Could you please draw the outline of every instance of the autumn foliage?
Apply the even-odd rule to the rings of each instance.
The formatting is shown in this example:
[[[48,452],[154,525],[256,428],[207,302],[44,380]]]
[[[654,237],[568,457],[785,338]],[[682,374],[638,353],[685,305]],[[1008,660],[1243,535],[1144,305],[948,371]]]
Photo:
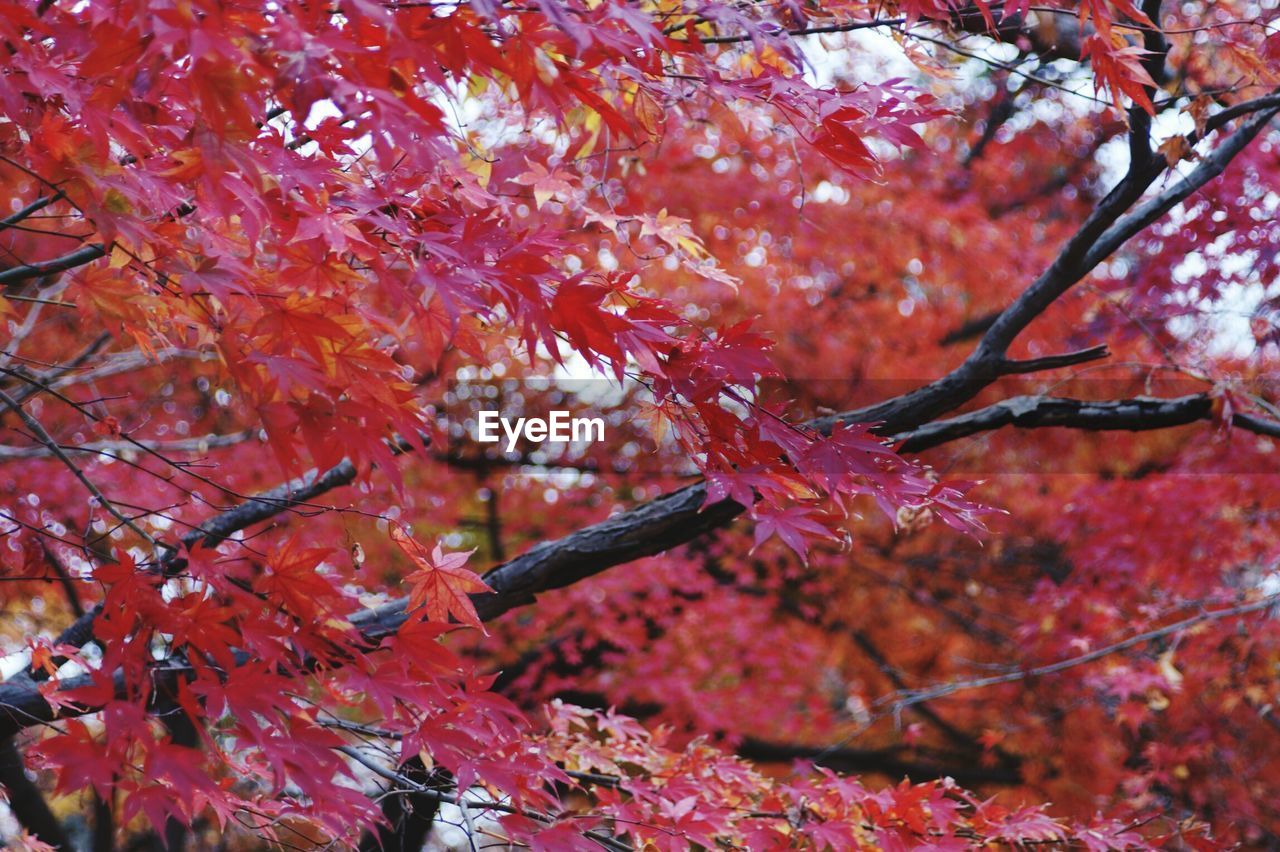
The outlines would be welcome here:
[[[1280,467],[1280,224],[1280,12],[1251,2],[1129,2],[593,0],[278,0],[0,0],[0,667],[0,771],[5,837],[34,848],[376,848],[715,849],[1211,848],[1280,845]],[[605,441],[506,448],[473,440],[478,406],[524,416],[570,407],[605,419]]]

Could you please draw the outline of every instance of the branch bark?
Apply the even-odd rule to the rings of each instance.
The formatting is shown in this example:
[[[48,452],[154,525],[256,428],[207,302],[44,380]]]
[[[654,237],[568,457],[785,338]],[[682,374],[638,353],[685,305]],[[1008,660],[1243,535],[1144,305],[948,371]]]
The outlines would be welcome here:
[[[4,738],[0,743],[0,785],[8,797],[8,807],[21,825],[37,839],[57,849],[68,850],[72,848],[62,826],[47,804],[41,791],[32,780],[27,777],[23,758],[17,746],[11,738]]]
[[[105,255],[107,250],[100,244],[89,244],[60,257],[46,261],[12,267],[0,272],[0,287],[33,278],[43,277],[84,265]]]
[[[1213,415],[1213,401],[1207,393],[1173,398],[1138,397],[1124,400],[1088,401],[1046,396],[1020,396],[956,417],[935,422],[896,436],[902,452],[919,452],[960,438],[1009,426],[1027,429],[1051,427],[1064,427],[1096,431],[1147,431],[1174,427],[1211,419]],[[1234,414],[1232,424],[1244,430],[1271,437],[1280,437],[1280,423],[1247,414]]]
[[[490,570],[483,578],[493,591],[471,596],[481,620],[491,621],[511,610],[534,602],[539,594],[571,585],[615,566],[676,547],[731,522],[746,509],[730,499],[705,506],[706,487],[698,482],[553,541],[540,543],[522,555]],[[1018,397],[960,416],[894,435],[905,451],[918,451],[981,432],[1013,425],[1021,428],[1068,427],[1095,430],[1151,430],[1189,424],[1212,417],[1213,401],[1206,393],[1170,399],[1141,398],[1096,402],[1047,397]],[[33,682],[20,678],[0,685],[0,737],[9,736],[26,727],[54,720],[54,713]],[[352,616],[351,620],[373,647],[408,620],[407,597]],[[229,532],[234,523],[249,524],[287,508],[288,499],[263,497],[261,503],[247,504],[222,514],[212,528]],[[1280,439],[1280,423],[1239,413],[1232,418],[1235,426]],[[188,666],[170,663],[156,669],[157,688],[191,674]],[[354,474],[341,464],[311,481],[313,490],[323,483],[346,484]],[[89,686],[88,676],[65,680],[63,691]],[[85,715],[97,708],[64,709],[64,715]],[[89,625],[96,608],[85,615]],[[67,632],[80,628],[79,619]],[[276,510],[261,516],[271,506]]]
[[[483,576],[493,591],[472,596],[481,619],[492,620],[515,608],[533,603],[539,594],[572,584],[616,565],[665,551],[727,524],[746,509],[729,499],[700,510],[705,501],[705,487],[699,482],[552,542],[544,542]],[[895,436],[905,451],[918,451],[956,439],[1009,425],[1025,428],[1060,426],[1098,430],[1110,429],[1139,430],[1166,428],[1210,418],[1214,406],[1205,393],[1166,400],[1144,398],[1099,403],[1048,397],[1020,397]],[[19,680],[0,685],[0,736],[7,736],[31,725],[53,720],[52,710],[33,684]],[[407,599],[400,599],[351,618],[372,644],[392,633],[407,619]],[[202,526],[229,535],[236,524],[248,525],[285,509],[290,500],[275,495],[277,489],[258,501],[235,509]],[[321,484],[344,484],[355,476],[348,467],[341,465],[312,480],[307,499],[321,492]],[[1266,435],[1280,438],[1280,424],[1238,413],[1235,425]],[[170,666],[157,670],[157,678],[180,678],[190,673],[185,666]],[[72,678],[63,685],[63,690],[87,686],[88,678]],[[93,712],[94,708],[83,708],[76,714]],[[87,614],[89,622],[96,609]]]
[[[875,432],[904,441],[904,449],[927,446],[1004,425],[1038,426],[1067,425],[1097,429],[1159,428],[1204,419],[1211,410],[1207,397],[1089,403],[1046,399],[1033,405],[1011,401],[928,427],[924,425],[968,402],[998,378],[1011,342],[1043,311],[1126,241],[1212,179],[1280,112],[1268,102],[1182,179],[1164,191],[1134,206],[1165,166],[1161,157],[1131,164],[1129,173],[1092,213],[1051,264],[991,325],[972,354],[956,369],[932,383],[879,404],[809,421],[807,427],[826,434],[839,423],[878,423]],[[539,593],[565,587],[615,566],[670,549],[729,523],[746,509],[730,499],[707,505],[705,485],[697,482],[551,542],[544,542],[483,575],[493,591],[473,598],[481,618],[489,620],[534,601]],[[354,480],[357,471],[347,461],[328,471],[289,483],[222,514],[190,534],[214,546],[230,534]],[[0,685],[0,737],[53,718],[53,711],[32,684],[17,682]],[[395,631],[407,618],[405,598],[352,618],[372,643]],[[1248,415],[1236,415],[1235,424],[1263,434],[1280,435],[1280,425]],[[184,677],[188,670],[171,662],[156,668],[158,678]],[[63,688],[85,686],[88,679],[71,679]]]
[[[770,763],[806,761],[840,772],[851,773],[877,772],[888,776],[896,780],[907,777],[917,781],[928,778],[952,777],[963,786],[973,786],[985,784],[1019,784],[1023,781],[1017,770],[1007,767],[983,767],[975,765],[957,765],[925,762],[910,760],[891,750],[839,748],[788,744],[748,739],[736,749],[738,755],[749,760]]]

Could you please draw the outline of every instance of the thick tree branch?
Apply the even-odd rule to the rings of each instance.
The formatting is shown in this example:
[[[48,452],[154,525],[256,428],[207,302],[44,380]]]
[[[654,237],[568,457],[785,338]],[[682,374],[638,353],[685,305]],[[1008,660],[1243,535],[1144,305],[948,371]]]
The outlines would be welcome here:
[[[983,335],[1000,316],[1001,311],[992,311],[969,319],[965,321],[960,325],[947,333],[937,341],[940,346],[947,346],[977,338]]]
[[[63,194],[59,191],[46,196],[42,196],[14,213],[0,220],[0,231],[18,224],[46,207],[62,198]]]
[[[554,541],[542,543],[483,575],[492,591],[471,596],[481,619],[492,620],[511,610],[534,602],[539,594],[567,586],[615,566],[676,547],[730,522],[746,509],[729,499],[705,507],[706,487],[698,482]],[[1212,417],[1213,403],[1206,393],[1171,399],[1142,398],[1097,402],[1045,397],[1018,397],[974,412],[894,435],[905,451],[918,451],[977,433],[1014,425],[1024,428],[1059,426],[1096,430],[1150,430],[1187,424]],[[32,681],[19,679],[0,685],[0,736],[8,736],[30,725],[51,721],[55,715]],[[407,597],[358,614],[350,619],[373,647],[407,620]],[[289,498],[267,496],[254,503],[234,509],[201,526],[205,529],[224,530],[228,536],[237,522],[249,525],[287,508]],[[1239,427],[1280,439],[1280,424],[1251,415],[1236,414],[1232,421]],[[172,662],[156,669],[158,685],[190,675],[188,667]],[[347,469],[341,464],[311,481],[313,489],[324,483],[346,484]],[[81,688],[91,684],[87,676],[65,680],[62,690]],[[96,708],[63,711],[67,715],[82,715]],[[275,511],[261,516],[271,506]]]
[[[925,763],[904,758],[894,750],[878,749],[829,748],[778,743],[752,739],[747,739],[736,749],[738,755],[749,760],[768,763],[807,761],[839,772],[852,773],[877,772],[898,780],[905,776],[915,781],[930,778],[952,777],[963,786],[973,786],[985,784],[1019,784],[1023,781],[1016,769],[1005,767],[985,767],[963,762],[955,764]]]
[[[1213,418],[1213,401],[1208,394],[1195,394],[1176,398],[1138,397],[1124,400],[1090,401],[1041,396],[1015,397],[957,417],[935,422],[895,437],[901,441],[900,452],[919,452],[960,438],[1009,426],[1027,429],[1051,427],[1062,427],[1095,431],[1148,431],[1185,425]],[[1231,419],[1235,427],[1266,436],[1280,438],[1280,423],[1249,414],[1237,413]]]
[[[1010,426],[1022,428],[1067,427],[1090,430],[1115,430],[1144,431],[1184,425],[1209,418],[1212,412],[1212,401],[1205,393],[1172,399],[1143,398],[1095,402],[1043,396],[1023,396],[1007,399],[976,411],[928,424],[896,436],[901,452],[919,452],[961,438]]]
[[[1247,115],[1280,107],[1280,94],[1270,94],[1235,104],[1225,108],[1206,119],[1204,133],[1206,134],[1220,128],[1234,119]]]
[[[1164,167],[1162,158],[1136,164],[1065,245],[1052,265],[995,320],[972,355],[956,370],[910,393],[872,406],[810,421],[806,426],[826,434],[839,423],[877,423],[876,432],[927,446],[1018,421],[1027,426],[1074,425],[1084,428],[1128,429],[1160,420],[1171,426],[1205,418],[1205,396],[1166,401],[1123,401],[1108,409],[1105,404],[1066,401],[1070,417],[1056,401],[1026,409],[1006,406],[954,418],[931,433],[922,426],[969,401],[998,377],[1009,345],[1028,324],[1124,242],[1212,179],[1267,125],[1280,108],[1269,108],[1253,115],[1182,180],[1129,211]],[[494,591],[474,597],[477,610],[486,621],[534,601],[539,593],[567,586],[612,567],[673,548],[729,523],[746,509],[730,499],[706,505],[706,486],[698,482],[551,542],[543,542],[522,555],[491,570],[483,577]],[[326,472],[273,490],[202,525],[197,534],[213,545],[235,532],[354,479],[355,469],[347,461]],[[52,718],[52,709],[33,688],[16,683],[0,685],[0,736]],[[375,643],[406,621],[406,600],[397,600],[351,619]],[[1235,424],[1267,435],[1280,426],[1245,414]],[[185,667],[171,663],[157,669],[157,677],[185,677]]]
[[[1280,111],[1275,106],[1253,114],[1182,179],[1145,201],[1136,203],[1164,168],[1163,158],[1153,156],[1143,163],[1131,163],[1129,172],[1093,211],[1078,231],[1068,240],[1050,266],[994,320],[971,355],[951,373],[911,393],[880,404],[813,421],[810,425],[825,433],[838,423],[878,422],[881,435],[899,433],[931,421],[970,400],[995,379],[1015,338],[1037,317],[1119,247],[1221,173],[1229,163]]]
[[[37,839],[57,849],[68,850],[72,848],[68,838],[60,823],[47,804],[41,791],[27,776],[22,755],[10,736],[0,740],[0,786],[7,796],[9,809],[21,825]]]
[[[1157,26],[1143,30],[1143,47],[1146,53],[1141,63],[1153,81],[1159,80],[1166,61],[1169,45],[1163,33],[1159,28],[1161,0],[1143,0],[1142,12]],[[1130,136],[1130,161],[1136,163],[1148,161],[1153,155],[1151,144],[1152,114],[1142,105],[1135,101],[1129,109]],[[1155,85],[1143,87],[1149,102],[1154,102],[1156,92]]]
[[[102,257],[107,253],[105,247],[100,244],[89,244],[60,257],[46,261],[12,267],[0,272],[0,287],[20,281],[47,276],[86,264]]]
[[[1169,212],[1172,208],[1222,173],[1226,167],[1280,112],[1280,106],[1271,106],[1252,114],[1214,150],[1203,158],[1187,175],[1163,191],[1142,202],[1130,212],[1116,220],[1096,241],[1085,254],[1082,265],[1087,271],[1098,265],[1124,243]]]
[[[1109,348],[1105,344],[1078,351],[1026,360],[1004,360],[999,369],[1002,375],[1034,373],[1067,367],[1104,359],[1110,356]]]

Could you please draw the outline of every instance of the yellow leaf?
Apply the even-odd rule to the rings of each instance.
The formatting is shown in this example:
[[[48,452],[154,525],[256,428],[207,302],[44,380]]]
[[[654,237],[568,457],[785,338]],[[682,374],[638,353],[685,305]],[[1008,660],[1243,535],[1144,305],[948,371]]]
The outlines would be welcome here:
[[[600,115],[594,111],[590,111],[583,122],[583,127],[587,130],[589,134],[586,140],[576,153],[576,158],[580,158],[590,155],[594,150],[599,138],[603,124]]]
[[[108,211],[119,214],[126,214],[132,211],[132,206],[125,196],[118,189],[109,189],[105,195],[103,201],[103,205]]]
[[[1171,687],[1176,688],[1180,685],[1183,679],[1183,674],[1173,665],[1173,651],[1169,650],[1159,656],[1158,668],[1161,674],[1170,685]]]
[[[465,166],[467,171],[477,176],[482,186],[487,187],[491,177],[492,169],[492,162],[478,156],[468,157]]]

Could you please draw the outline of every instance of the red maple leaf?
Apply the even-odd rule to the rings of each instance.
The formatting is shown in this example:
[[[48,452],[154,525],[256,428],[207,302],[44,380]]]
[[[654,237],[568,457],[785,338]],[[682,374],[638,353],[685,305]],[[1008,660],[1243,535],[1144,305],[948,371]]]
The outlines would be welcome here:
[[[405,579],[410,585],[409,610],[421,610],[429,621],[448,621],[450,616],[465,624],[484,629],[469,594],[492,590],[475,573],[463,567],[474,550],[446,554],[438,544],[430,552],[400,527],[391,527],[391,538],[420,568]]]

